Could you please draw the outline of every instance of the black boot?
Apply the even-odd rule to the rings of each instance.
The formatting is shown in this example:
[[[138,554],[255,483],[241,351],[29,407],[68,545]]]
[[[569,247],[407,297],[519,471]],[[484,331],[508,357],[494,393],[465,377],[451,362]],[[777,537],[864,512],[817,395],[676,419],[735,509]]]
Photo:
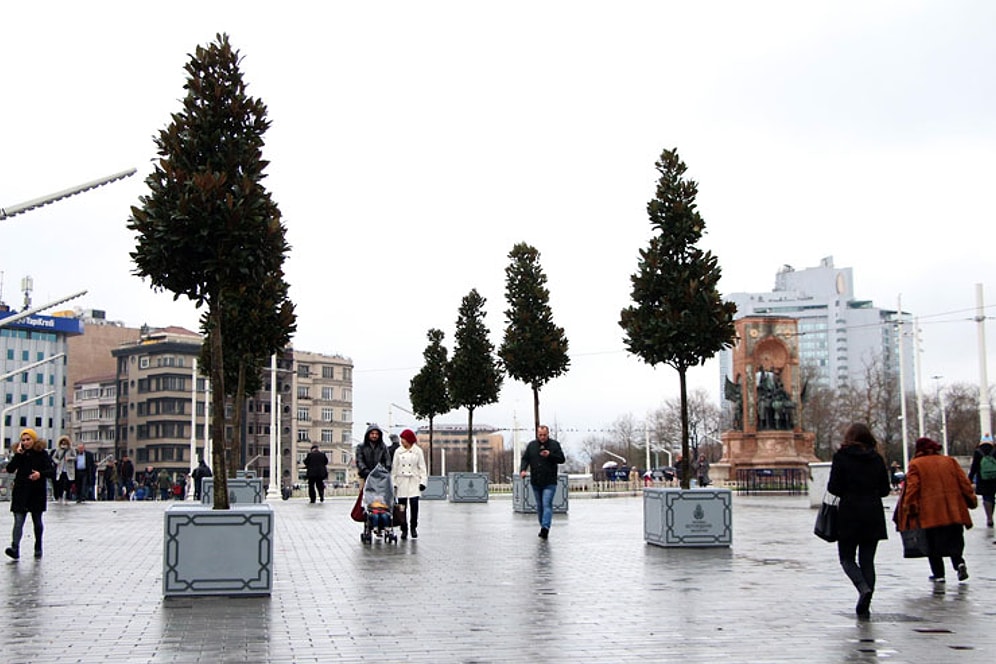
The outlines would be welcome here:
[[[405,541],[408,537],[408,529],[406,525],[402,525],[400,526],[401,534],[401,539]]]
[[[411,535],[412,539],[416,539],[418,538],[417,527],[414,523],[411,527]]]
[[[12,547],[7,547],[5,550],[5,554],[9,557],[15,560],[19,560],[19,554],[18,550]]]
[[[859,617],[870,617],[870,604],[872,599],[873,591],[868,586],[864,586],[859,589],[859,599],[854,610]]]

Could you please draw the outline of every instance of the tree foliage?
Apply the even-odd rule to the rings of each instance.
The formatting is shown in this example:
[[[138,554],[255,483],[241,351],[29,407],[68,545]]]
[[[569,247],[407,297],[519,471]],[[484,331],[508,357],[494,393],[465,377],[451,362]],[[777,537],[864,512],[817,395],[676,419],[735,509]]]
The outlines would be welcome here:
[[[444,333],[437,329],[430,329],[427,334],[429,342],[422,354],[425,362],[422,368],[410,381],[409,396],[413,411],[417,418],[429,420],[429,471],[431,475],[433,437],[434,433],[434,418],[450,411],[452,407],[446,375],[448,363],[448,353],[443,343]]]
[[[213,390],[212,436],[215,442],[213,464],[216,471],[226,468],[225,396],[232,393],[226,382],[226,350],[232,353],[233,366],[268,355],[280,348],[292,332],[293,312],[283,280],[282,264],[288,248],[279,210],[262,183],[267,162],[262,159],[263,136],[269,126],[263,101],[249,96],[240,67],[241,57],[224,34],[209,45],[198,47],[185,66],[187,78],[181,110],[172,114],[172,122],[154,138],[159,159],[146,181],[149,191],[132,210],[127,226],[138,234],[136,250],[131,253],[137,275],[148,278],[154,290],[173,292],[175,300],[184,295],[207,310],[201,320],[208,347],[204,358],[209,366]],[[216,509],[228,509],[226,472],[215,472],[214,501]]]
[[[562,328],[554,325],[549,292],[546,286],[547,278],[540,264],[540,253],[526,243],[517,243],[509,254],[510,263],[506,268],[506,297],[509,307],[505,312],[506,324],[503,342],[499,350],[499,355],[509,376],[530,386],[533,392],[534,430],[540,426],[539,405],[539,391],[548,381],[565,373],[569,369],[568,341]]]
[[[462,300],[456,323],[454,350],[447,369],[447,378],[452,404],[456,407],[464,407],[468,409],[467,471],[473,470],[473,414],[475,409],[497,401],[503,381],[502,370],[494,354],[494,346],[489,338],[489,333],[484,321],[484,305],[487,301],[473,288]]]
[[[660,175],[655,196],[647,205],[648,216],[655,233],[647,248],[640,251],[637,273],[631,276],[633,305],[622,309],[620,321],[627,349],[650,365],[666,364],[678,371],[682,406],[682,453],[685,460],[689,458],[686,373],[689,368],[700,364],[734,342],[735,334],[733,319],[737,307],[732,303],[722,301],[718,289],[721,271],[714,255],[695,246],[702,236],[705,224],[696,207],[697,183],[685,178],[686,167],[675,150],[664,150],[655,166]],[[681,484],[687,489],[690,480],[687,465]]]

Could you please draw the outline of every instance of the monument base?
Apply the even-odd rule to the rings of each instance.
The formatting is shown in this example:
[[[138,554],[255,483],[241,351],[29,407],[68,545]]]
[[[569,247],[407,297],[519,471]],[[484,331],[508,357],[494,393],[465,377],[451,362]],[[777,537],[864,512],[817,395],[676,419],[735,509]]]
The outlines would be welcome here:
[[[736,481],[740,469],[794,469],[804,470],[808,476],[809,464],[820,460],[813,454],[815,435],[810,432],[773,430],[754,432],[730,431],[723,433],[724,457],[709,467],[712,478]]]

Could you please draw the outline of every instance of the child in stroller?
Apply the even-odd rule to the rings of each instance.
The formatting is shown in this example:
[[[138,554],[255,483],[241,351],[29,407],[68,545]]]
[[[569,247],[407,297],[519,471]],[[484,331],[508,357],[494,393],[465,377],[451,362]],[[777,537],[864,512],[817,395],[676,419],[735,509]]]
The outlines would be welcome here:
[[[391,473],[379,463],[370,473],[366,479],[363,491],[363,503],[365,514],[364,530],[360,537],[362,543],[371,543],[374,535],[379,537],[383,536],[385,542],[397,543],[397,536],[393,530],[393,512],[395,500]]]

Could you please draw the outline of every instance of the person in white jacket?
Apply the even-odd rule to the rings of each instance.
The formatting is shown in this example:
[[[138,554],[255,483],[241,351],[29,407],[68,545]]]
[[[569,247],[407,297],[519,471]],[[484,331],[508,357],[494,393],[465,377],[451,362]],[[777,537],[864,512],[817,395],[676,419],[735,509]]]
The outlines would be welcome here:
[[[407,539],[409,530],[413,539],[418,537],[417,527],[418,523],[420,493],[424,491],[427,478],[427,468],[422,450],[417,444],[416,434],[408,428],[400,433],[401,445],[395,452],[392,462],[391,472],[397,498],[400,509],[395,512],[400,514],[399,522],[394,524],[400,527],[402,540]]]

